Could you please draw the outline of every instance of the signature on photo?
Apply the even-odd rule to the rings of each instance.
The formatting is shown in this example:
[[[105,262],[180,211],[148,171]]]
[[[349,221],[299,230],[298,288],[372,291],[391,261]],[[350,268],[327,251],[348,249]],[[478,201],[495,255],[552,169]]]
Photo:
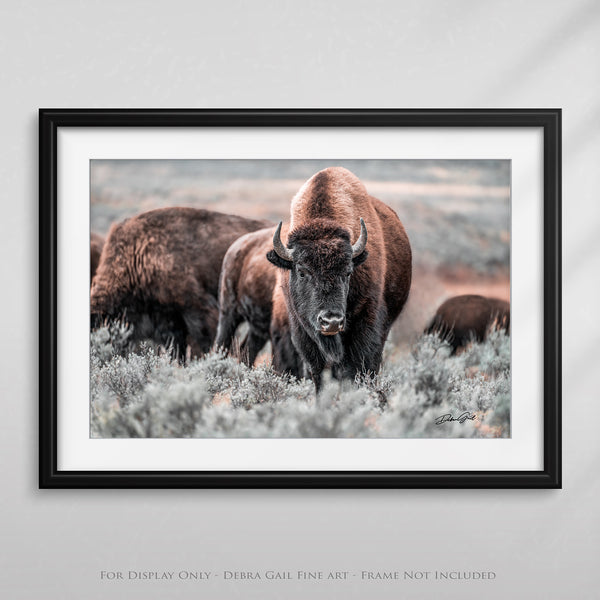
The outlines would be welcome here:
[[[467,411],[461,413],[457,418],[448,413],[436,418],[435,423],[438,425],[448,422],[456,421],[460,423],[463,423],[468,420],[477,420],[477,416]]]

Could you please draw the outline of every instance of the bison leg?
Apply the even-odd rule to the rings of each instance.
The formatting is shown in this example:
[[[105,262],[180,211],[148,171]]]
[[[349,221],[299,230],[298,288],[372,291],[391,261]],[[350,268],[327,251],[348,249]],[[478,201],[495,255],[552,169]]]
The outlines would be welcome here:
[[[171,349],[172,358],[182,364],[182,365],[186,363],[187,337],[187,331],[181,329],[173,333],[169,342]]]
[[[240,357],[247,366],[252,367],[255,361],[257,356],[268,340],[269,337],[251,327],[240,348]]]
[[[216,306],[216,301],[211,296],[201,309],[188,310],[183,313],[183,318],[187,326],[194,350],[200,354],[208,353],[210,350],[216,335],[218,320],[218,312]]]
[[[387,335],[382,335],[378,338],[355,334],[345,340],[346,349],[347,347],[344,363],[339,366],[340,376],[347,377],[354,379],[357,375],[373,377],[378,373],[380,369],[385,341]]]
[[[171,358],[185,364],[185,359],[187,344],[187,329],[186,324],[178,309],[169,307],[155,306],[147,313],[142,313],[135,316],[132,313],[131,317],[136,332],[136,336],[140,339],[148,337],[152,338],[155,342],[171,350]]]
[[[373,344],[370,351],[365,353],[362,345],[359,341],[358,349],[350,347],[349,358],[346,374],[350,377],[355,379],[357,375],[369,379],[373,381],[380,369],[381,365],[384,343]],[[382,390],[376,390],[379,400],[379,407],[383,410],[387,405],[387,398],[385,394]]]
[[[292,328],[291,336],[293,345],[302,359],[315,386],[316,393],[319,394],[322,386],[322,374],[326,364],[325,358],[317,344],[300,328]]]
[[[273,356],[273,367],[275,371],[282,374],[287,373],[301,380],[304,376],[304,366],[300,357],[293,343],[291,333],[291,326],[288,317],[287,310],[283,311],[273,310],[269,329]]]
[[[452,331],[452,336],[446,339],[450,342],[452,347],[451,356],[457,355],[458,350],[464,350],[470,344],[476,342],[480,343],[484,340],[484,335],[473,329],[465,329],[457,328]]]
[[[269,340],[269,338],[255,329],[250,328],[250,330],[240,345],[239,356],[241,361],[247,366],[252,367],[256,358],[263,347]]]
[[[230,311],[226,312],[220,311],[215,342],[215,348],[223,350],[227,355],[231,350],[234,338],[237,328],[243,320],[241,316],[235,311]]]
[[[172,359],[177,360],[182,364],[185,364],[187,343],[187,329],[184,321],[178,313],[166,312],[154,315],[155,323],[154,337],[155,341],[170,350]],[[144,332],[146,320],[145,316],[141,317],[139,324],[142,333]]]
[[[302,362],[293,344],[289,331],[283,332],[273,328],[271,330],[271,340],[273,356],[273,368],[278,373],[288,373],[300,380],[304,375],[302,366]]]
[[[322,376],[324,364],[322,368],[316,367],[308,367],[311,379],[315,386],[315,390],[318,395],[321,391],[322,385]]]

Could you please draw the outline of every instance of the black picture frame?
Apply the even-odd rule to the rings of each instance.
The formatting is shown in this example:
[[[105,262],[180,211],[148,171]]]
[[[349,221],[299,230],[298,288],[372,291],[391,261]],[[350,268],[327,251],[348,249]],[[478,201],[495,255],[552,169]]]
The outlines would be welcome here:
[[[301,109],[222,110],[174,109],[39,109],[39,488],[561,488],[561,109],[345,109],[341,110]],[[225,471],[61,471],[57,469],[57,137],[59,128],[78,127],[234,127],[347,127],[465,128],[474,127],[506,128],[535,127],[543,129],[543,407],[543,471],[367,471],[339,472]]]

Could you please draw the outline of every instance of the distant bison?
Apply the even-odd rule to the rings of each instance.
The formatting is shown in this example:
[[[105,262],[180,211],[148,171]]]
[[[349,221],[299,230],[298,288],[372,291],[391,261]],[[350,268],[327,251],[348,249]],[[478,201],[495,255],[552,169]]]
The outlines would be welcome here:
[[[111,227],[91,290],[91,311],[93,320],[124,317],[133,327],[132,341],[148,338],[165,345],[172,344],[174,353],[183,361],[188,340],[197,353],[207,352],[210,348],[216,332],[218,317],[218,286],[220,269],[226,250],[233,241],[245,233],[264,228],[268,223],[194,208],[166,208],[147,212],[126,220]]]
[[[426,329],[425,333],[437,333],[452,345],[452,354],[472,341],[482,342],[485,338],[489,329],[495,327],[510,332],[510,304],[502,299],[488,298],[478,295],[460,295],[447,300],[438,308],[434,317]]]
[[[219,286],[219,321],[215,345],[228,352],[231,350],[237,327],[243,322],[247,322],[249,326],[248,334],[240,346],[240,356],[250,367],[265,344],[271,339],[274,353],[274,368],[279,372],[288,372],[299,377],[299,360],[291,344],[287,314],[272,324],[273,294],[276,282],[276,272],[267,260],[266,254],[272,247],[274,226],[244,235],[232,244],[224,257]]]
[[[360,374],[375,374],[380,368],[383,348],[391,326],[406,302],[411,284],[411,247],[402,224],[393,210],[369,194],[358,178],[346,169],[334,167],[319,172],[307,181],[292,200],[290,228],[286,243],[281,239],[281,222],[273,237],[273,247],[266,257],[279,268],[278,275],[282,293],[277,303],[285,303],[285,308],[275,305],[273,313],[287,312],[293,345],[303,360],[318,392],[321,386],[323,369],[330,366],[336,378],[352,378]]]
[[[105,241],[103,237],[96,233],[91,232],[90,237],[90,284],[93,279],[99,264],[101,254]]]

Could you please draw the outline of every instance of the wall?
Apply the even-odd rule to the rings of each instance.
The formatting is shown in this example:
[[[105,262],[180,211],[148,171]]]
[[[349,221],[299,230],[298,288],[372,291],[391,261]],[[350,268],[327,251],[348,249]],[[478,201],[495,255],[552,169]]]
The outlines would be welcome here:
[[[598,459],[600,447],[595,416],[597,389],[595,382],[600,326],[596,317],[600,264],[599,207],[600,93],[598,63],[600,56],[600,4],[593,1],[522,1],[316,2],[89,1],[81,4],[62,0],[54,3],[12,2],[0,7],[0,84],[4,116],[0,144],[3,217],[0,221],[2,295],[2,433],[1,596],[12,598],[278,598],[401,598],[494,598],[539,596],[549,598],[594,598],[600,535]],[[267,107],[563,107],[564,113],[564,490],[549,491],[39,491],[37,487],[37,107]],[[351,583],[334,585],[264,582],[215,584],[107,583],[99,580],[100,569],[174,569],[198,570],[307,569],[494,570],[495,582],[438,584]]]

